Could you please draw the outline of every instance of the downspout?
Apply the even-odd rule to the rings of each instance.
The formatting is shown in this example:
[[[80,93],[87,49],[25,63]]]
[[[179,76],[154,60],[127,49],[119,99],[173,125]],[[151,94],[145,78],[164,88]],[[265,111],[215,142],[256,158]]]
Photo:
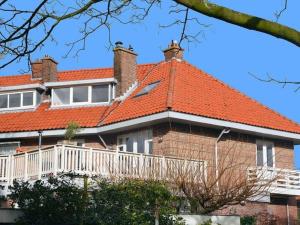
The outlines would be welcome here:
[[[39,138],[38,149],[41,150],[42,146],[42,134],[43,132],[42,131],[38,131]]]
[[[290,220],[289,209],[289,205],[288,201],[289,201],[287,198],[287,203],[286,207],[287,213],[287,225],[290,225]]]
[[[106,143],[100,134],[98,134],[98,137],[102,143],[104,145],[105,149],[109,149],[108,148]]]
[[[218,179],[219,174],[218,165],[218,143],[224,134],[228,134],[230,131],[230,129],[228,128],[224,128],[221,132],[216,140],[215,145],[215,166],[216,170],[215,171],[216,179]],[[219,181],[217,180],[216,185],[217,183],[217,188],[219,185]]]

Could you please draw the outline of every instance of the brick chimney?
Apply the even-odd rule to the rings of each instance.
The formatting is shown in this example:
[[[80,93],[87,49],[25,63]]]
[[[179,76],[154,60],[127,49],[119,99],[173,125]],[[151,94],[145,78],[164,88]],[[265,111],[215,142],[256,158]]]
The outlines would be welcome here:
[[[168,48],[163,51],[165,57],[165,61],[170,61],[172,59],[177,59],[182,60],[183,58],[184,49],[183,49],[178,45],[177,41],[173,40],[172,41],[169,45]]]
[[[46,55],[45,57],[40,60],[39,60],[32,62],[31,63],[32,75],[32,79],[42,79],[43,82],[57,81],[57,63],[54,59],[49,56]]]
[[[113,51],[114,51],[114,77],[118,82],[117,86],[116,87],[116,95],[117,97],[125,93],[129,88],[137,79],[137,65],[136,60],[137,54],[136,54],[131,46],[128,48],[123,47],[123,43],[121,42],[116,42],[116,45]]]

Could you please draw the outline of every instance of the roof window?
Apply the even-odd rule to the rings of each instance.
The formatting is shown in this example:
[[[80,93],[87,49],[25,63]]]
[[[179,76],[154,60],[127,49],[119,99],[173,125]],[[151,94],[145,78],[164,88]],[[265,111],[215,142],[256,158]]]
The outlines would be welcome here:
[[[149,84],[136,94],[135,97],[141,96],[147,94],[156,87],[157,87],[160,82],[161,81],[156,81],[154,82],[153,82]]]

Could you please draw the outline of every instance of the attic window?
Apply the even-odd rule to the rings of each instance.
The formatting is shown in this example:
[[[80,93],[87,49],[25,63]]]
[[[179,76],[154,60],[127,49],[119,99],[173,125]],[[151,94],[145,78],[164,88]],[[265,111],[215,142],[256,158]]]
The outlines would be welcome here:
[[[40,103],[39,102],[38,98],[40,94],[35,91],[29,91],[25,92],[15,92],[0,94],[0,110],[11,110],[20,109],[33,108],[36,104]]]
[[[139,92],[134,96],[136,97],[147,94],[156,87],[157,87],[160,82],[161,81],[157,81],[149,84],[145,87]]]

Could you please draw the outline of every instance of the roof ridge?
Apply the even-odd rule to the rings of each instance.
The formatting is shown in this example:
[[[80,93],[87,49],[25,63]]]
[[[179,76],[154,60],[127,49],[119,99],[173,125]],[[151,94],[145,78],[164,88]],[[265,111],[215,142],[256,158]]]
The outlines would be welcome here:
[[[211,78],[217,82],[225,86],[231,90],[236,92],[240,94],[248,99],[253,102],[276,114],[277,115],[291,122],[295,125],[300,126],[300,125],[298,122],[294,121],[286,116],[285,116],[273,109],[267,106],[255,99],[247,95],[241,91],[235,88],[230,86],[230,85],[226,83],[221,80],[218,79],[212,75],[211,75],[200,69],[188,62],[184,60],[182,62],[188,65],[201,72],[205,75]]]

